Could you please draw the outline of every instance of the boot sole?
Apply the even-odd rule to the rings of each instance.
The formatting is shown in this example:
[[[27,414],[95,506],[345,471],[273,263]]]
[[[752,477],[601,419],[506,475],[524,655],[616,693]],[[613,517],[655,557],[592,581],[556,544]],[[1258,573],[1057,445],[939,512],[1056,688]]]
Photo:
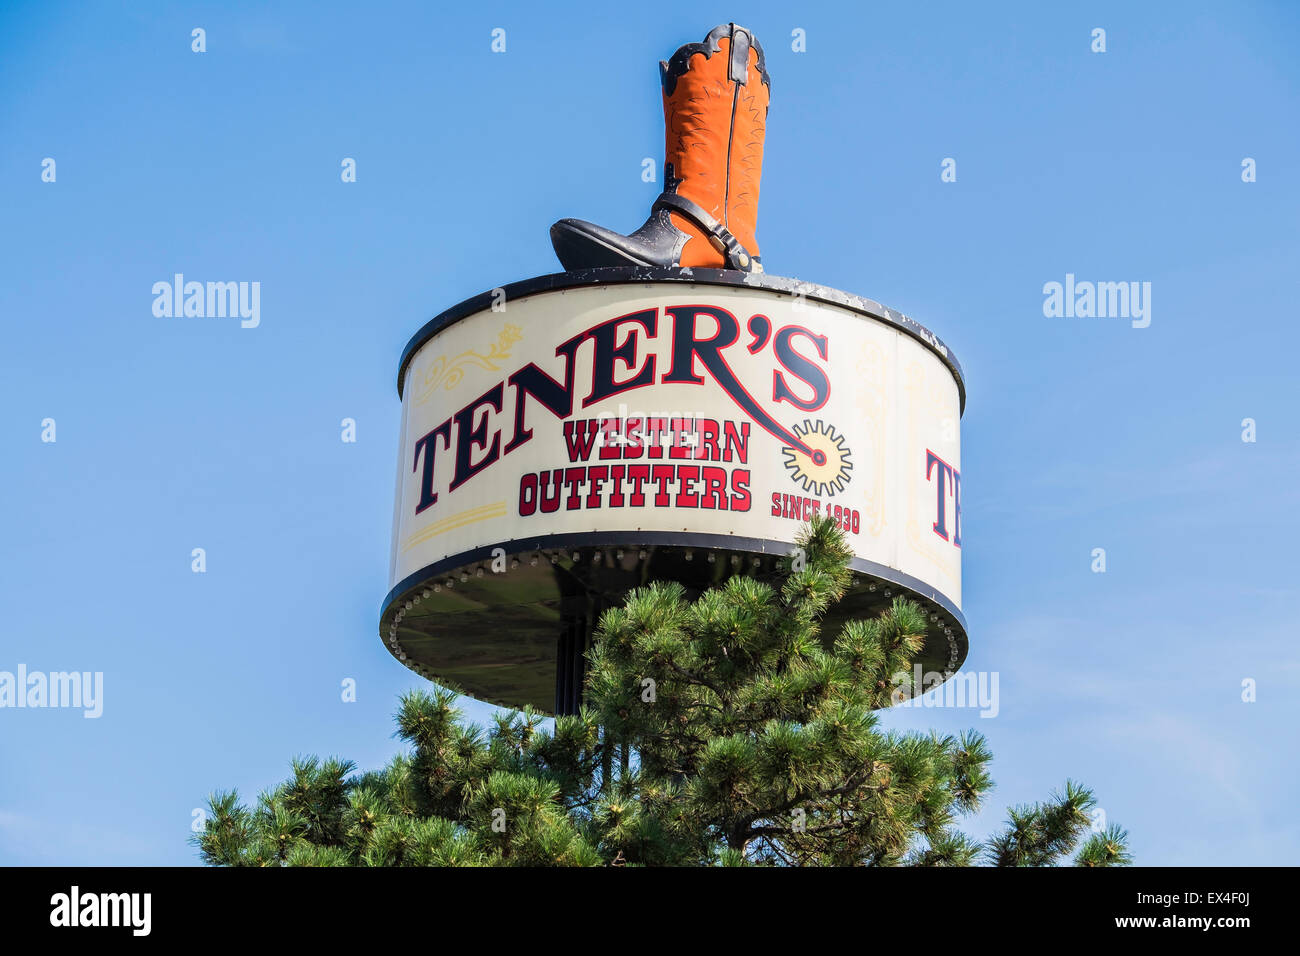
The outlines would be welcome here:
[[[566,271],[574,271],[586,268],[597,268],[607,266],[625,266],[629,265],[648,266],[663,265],[632,254],[562,220],[551,227],[550,236],[555,251]]]

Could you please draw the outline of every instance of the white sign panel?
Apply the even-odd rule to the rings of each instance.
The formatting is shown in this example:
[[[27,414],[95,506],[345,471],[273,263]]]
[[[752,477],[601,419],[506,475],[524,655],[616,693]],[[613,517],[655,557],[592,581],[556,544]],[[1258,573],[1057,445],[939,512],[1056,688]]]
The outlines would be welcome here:
[[[590,544],[611,533],[641,533],[651,541],[700,540],[710,546],[787,552],[803,520],[815,513],[836,519],[864,568],[884,568],[923,583],[958,610],[961,605],[961,398],[954,374],[936,351],[896,324],[848,308],[769,289],[681,282],[652,281],[550,290],[495,304],[443,327],[411,354],[405,373],[390,587],[450,559],[495,546],[518,552],[559,536],[584,536]]]

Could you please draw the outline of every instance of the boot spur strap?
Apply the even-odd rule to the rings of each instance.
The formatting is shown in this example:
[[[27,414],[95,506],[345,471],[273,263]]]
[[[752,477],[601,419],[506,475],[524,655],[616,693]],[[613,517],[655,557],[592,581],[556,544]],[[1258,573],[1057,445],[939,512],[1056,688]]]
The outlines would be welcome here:
[[[675,193],[665,192],[654,203],[654,209],[668,208],[681,214],[692,221],[705,232],[710,243],[724,257],[731,268],[741,271],[761,271],[761,267],[730,231],[703,208],[689,199]]]

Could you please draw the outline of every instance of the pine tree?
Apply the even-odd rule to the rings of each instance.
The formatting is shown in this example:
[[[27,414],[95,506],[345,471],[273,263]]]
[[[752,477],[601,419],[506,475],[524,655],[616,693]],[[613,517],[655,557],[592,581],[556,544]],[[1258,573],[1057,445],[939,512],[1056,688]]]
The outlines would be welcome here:
[[[983,844],[958,830],[959,819],[977,809],[991,787],[987,741],[976,732],[947,736],[881,730],[878,710],[911,691],[910,665],[925,636],[924,616],[918,605],[900,598],[875,620],[851,622],[824,639],[821,620],[850,584],[849,547],[831,520],[815,519],[800,532],[798,558],[789,558],[775,584],[737,575],[691,602],[677,582],[657,583],[636,590],[602,617],[591,656],[585,708],[549,722],[532,710],[498,714],[487,731],[462,722],[452,689],[410,692],[401,698],[396,731],[412,748],[381,771],[357,774],[351,762],[295,760],[291,779],[261,797],[250,812],[232,791],[212,795],[204,831],[193,838],[204,861],[212,865],[419,866],[508,865],[796,865],[1047,866],[1071,861],[1080,866],[1128,865],[1127,834],[1117,826],[1089,835],[1095,797],[1072,781],[1045,803],[1010,809],[1005,829]]]

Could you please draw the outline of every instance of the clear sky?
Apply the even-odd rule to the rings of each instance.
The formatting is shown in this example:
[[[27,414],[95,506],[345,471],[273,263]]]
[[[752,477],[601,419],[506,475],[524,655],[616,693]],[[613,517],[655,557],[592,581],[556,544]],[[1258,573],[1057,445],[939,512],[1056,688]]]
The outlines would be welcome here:
[[[954,348],[968,375],[963,429],[964,610],[972,631],[968,669],[999,674],[999,712],[923,707],[886,714],[887,727],[977,728],[990,738],[997,789],[969,829],[983,836],[1010,805],[1041,798],[1071,776],[1095,787],[1108,819],[1127,826],[1140,864],[1297,863],[1296,815],[1298,382],[1300,221],[1300,15],[1292,4],[734,4],[670,1],[656,4],[4,3],[0,16],[0,671],[103,671],[103,711],[0,709],[0,863],[191,864],[191,815],[212,789],[236,787],[249,799],[284,777],[292,754],[338,754],[376,768],[397,751],[391,719],[399,692],[422,683],[387,654],[376,632],[387,569],[399,409],[394,380],[402,345],[434,313],[482,290],[559,269],[546,236],[551,221],[571,215],[631,231],[659,187],[641,180],[642,158],[663,159],[657,61],[729,18],[751,27],[765,46],[773,86],[758,233],[767,269],[872,297],[922,321]],[[152,286],[180,272],[194,279],[260,282],[260,324],[154,316]],[[1045,317],[1043,286],[1076,280],[1150,282],[1150,320]],[[343,158],[356,159],[357,183],[340,182]],[[206,549],[207,573],[191,573],[192,549]],[[357,421],[357,442],[340,441],[341,419]],[[191,52],[193,28],[206,29],[206,53]],[[506,53],[490,51],[496,27],[506,30]],[[941,182],[943,159],[955,159],[956,182]],[[1106,573],[1093,573],[1094,548],[1106,549]],[[1092,53],[1094,28],[1106,30],[1106,52]]]

